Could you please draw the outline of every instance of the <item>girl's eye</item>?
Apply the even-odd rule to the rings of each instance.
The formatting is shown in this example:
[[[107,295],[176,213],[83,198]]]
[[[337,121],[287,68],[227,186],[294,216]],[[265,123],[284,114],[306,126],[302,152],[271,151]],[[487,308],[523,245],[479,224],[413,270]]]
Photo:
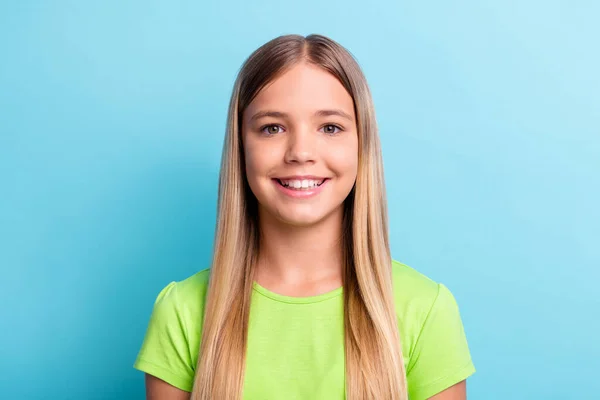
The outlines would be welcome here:
[[[274,124],[269,124],[271,125],[266,125],[260,129],[261,132],[269,136],[281,133],[282,127],[278,125]],[[342,128],[336,125],[332,124],[328,124],[323,127],[325,133],[329,135],[335,135],[342,131]]]
[[[260,131],[268,135],[273,135],[279,133],[281,133],[277,130],[281,128],[279,125],[275,125],[271,124],[273,125],[267,125],[262,128],[261,129]]]
[[[343,130],[339,127],[339,126],[331,124],[329,124],[324,126],[324,133],[328,134],[329,135],[334,135],[338,133]],[[339,129],[338,130],[336,133],[335,129]]]

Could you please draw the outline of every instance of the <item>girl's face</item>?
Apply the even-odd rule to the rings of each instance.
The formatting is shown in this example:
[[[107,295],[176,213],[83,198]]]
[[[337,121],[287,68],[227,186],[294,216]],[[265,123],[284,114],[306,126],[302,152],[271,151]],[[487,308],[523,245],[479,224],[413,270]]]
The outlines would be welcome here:
[[[317,223],[331,216],[341,216],[343,203],[356,181],[358,162],[358,141],[353,100],[340,82],[332,75],[323,69],[309,64],[302,63],[293,67],[261,90],[244,112],[242,126],[246,173],[249,185],[257,199],[262,212],[266,212],[280,221],[291,225],[305,226]]]

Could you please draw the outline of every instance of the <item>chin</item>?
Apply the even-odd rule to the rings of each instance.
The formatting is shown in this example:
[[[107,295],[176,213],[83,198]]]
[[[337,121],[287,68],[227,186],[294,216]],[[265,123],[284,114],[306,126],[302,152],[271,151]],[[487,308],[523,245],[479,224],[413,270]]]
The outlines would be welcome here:
[[[320,207],[299,207],[286,207],[277,209],[274,214],[279,221],[292,226],[305,227],[317,225],[332,218],[336,218],[337,210],[341,211],[341,208],[335,208],[332,210],[323,209]]]
[[[312,226],[317,224],[325,219],[324,216],[314,215],[316,214],[292,213],[283,213],[278,216],[278,218],[281,222],[291,226],[304,227]]]

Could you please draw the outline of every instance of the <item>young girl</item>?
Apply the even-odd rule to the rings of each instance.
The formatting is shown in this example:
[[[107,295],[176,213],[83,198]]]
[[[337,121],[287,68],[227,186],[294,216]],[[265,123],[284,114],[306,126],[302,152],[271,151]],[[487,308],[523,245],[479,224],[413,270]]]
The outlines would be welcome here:
[[[220,176],[217,225],[212,266],[180,282],[171,282],[158,294],[143,344],[134,366],[145,373],[148,399],[239,400],[341,399],[362,400],[454,400],[467,398],[465,380],[474,370],[456,302],[448,289],[401,263],[391,260],[381,152],[372,100],[364,75],[351,54],[337,43],[322,35],[285,35],[268,42],[253,53],[241,67],[231,98]]]

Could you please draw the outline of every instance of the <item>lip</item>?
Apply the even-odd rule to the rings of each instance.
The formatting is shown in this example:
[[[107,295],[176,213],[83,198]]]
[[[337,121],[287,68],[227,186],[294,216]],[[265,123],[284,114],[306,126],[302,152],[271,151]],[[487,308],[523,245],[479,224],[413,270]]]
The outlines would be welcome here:
[[[326,177],[322,177],[311,175],[293,175],[295,176],[276,177],[273,179],[286,180],[322,180],[327,179]]]
[[[304,199],[313,197],[319,194],[329,182],[331,178],[327,178],[312,176],[293,176],[291,177],[273,178],[272,181],[274,185],[278,188],[278,190],[288,197],[300,199]],[[285,187],[279,183],[279,180],[288,180],[290,179],[295,179],[300,180],[304,179],[319,180],[324,180],[322,184],[316,188],[301,190],[296,190]]]

